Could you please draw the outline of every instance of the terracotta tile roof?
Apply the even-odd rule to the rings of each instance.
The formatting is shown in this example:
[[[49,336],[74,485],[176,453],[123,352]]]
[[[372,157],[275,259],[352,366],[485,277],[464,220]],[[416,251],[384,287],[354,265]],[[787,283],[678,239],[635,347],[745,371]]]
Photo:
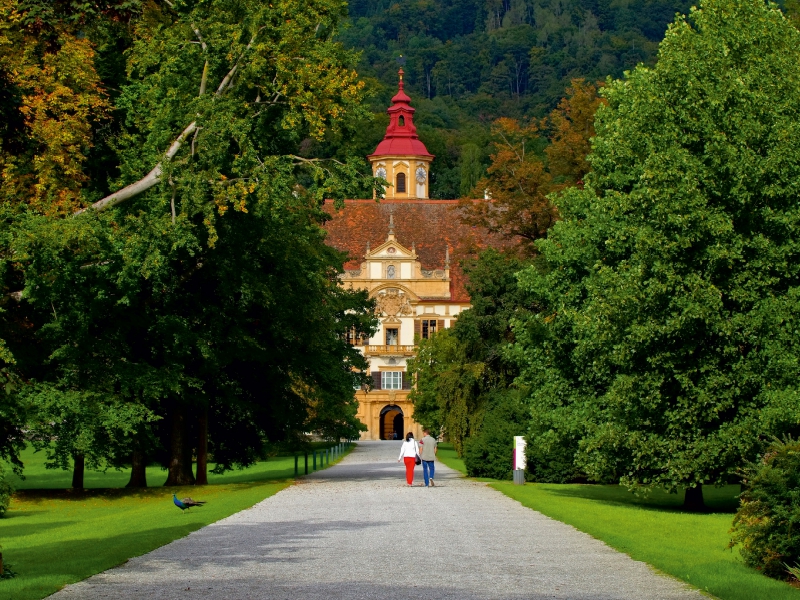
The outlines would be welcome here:
[[[508,245],[500,236],[488,234],[485,230],[465,225],[460,220],[457,200],[346,200],[343,209],[337,211],[329,200],[324,209],[333,217],[324,225],[328,232],[327,243],[340,250],[348,253],[350,259],[346,264],[346,269],[359,269],[368,241],[372,249],[387,241],[390,213],[394,215],[396,241],[409,248],[415,243],[418,257],[424,269],[440,269],[444,267],[446,248],[450,249],[451,271],[451,302],[470,302],[465,286],[466,279],[460,265],[461,260],[475,255],[477,251],[489,247],[503,248]]]

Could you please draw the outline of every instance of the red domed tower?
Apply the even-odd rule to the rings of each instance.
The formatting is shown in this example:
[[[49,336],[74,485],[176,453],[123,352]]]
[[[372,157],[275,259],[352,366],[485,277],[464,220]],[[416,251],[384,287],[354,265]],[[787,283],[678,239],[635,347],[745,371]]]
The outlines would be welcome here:
[[[429,167],[434,157],[427,150],[424,144],[419,140],[413,120],[415,109],[410,106],[411,99],[404,91],[403,70],[399,69],[398,93],[392,98],[392,105],[387,111],[390,121],[383,139],[372,154],[367,157],[372,164],[374,176],[386,179],[390,185],[386,190],[386,198],[411,198],[428,199]]]

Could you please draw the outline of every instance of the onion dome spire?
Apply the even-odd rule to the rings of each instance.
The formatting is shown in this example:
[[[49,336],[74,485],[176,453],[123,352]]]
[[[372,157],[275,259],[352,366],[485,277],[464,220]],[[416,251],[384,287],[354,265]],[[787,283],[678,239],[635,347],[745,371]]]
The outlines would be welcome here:
[[[425,146],[419,139],[413,120],[415,109],[410,106],[411,98],[405,93],[403,80],[404,72],[402,68],[398,72],[399,77],[398,90],[397,94],[391,99],[392,105],[387,111],[390,121],[383,139],[369,158],[390,155],[412,155],[432,159],[433,155],[428,152]]]

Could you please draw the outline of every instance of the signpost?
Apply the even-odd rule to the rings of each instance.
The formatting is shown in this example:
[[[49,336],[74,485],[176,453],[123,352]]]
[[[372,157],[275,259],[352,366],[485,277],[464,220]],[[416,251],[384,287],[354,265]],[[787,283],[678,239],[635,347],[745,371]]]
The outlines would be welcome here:
[[[526,457],[525,459],[526,441],[524,436],[514,436],[513,467],[513,483],[519,485],[524,485],[525,481],[525,477]]]

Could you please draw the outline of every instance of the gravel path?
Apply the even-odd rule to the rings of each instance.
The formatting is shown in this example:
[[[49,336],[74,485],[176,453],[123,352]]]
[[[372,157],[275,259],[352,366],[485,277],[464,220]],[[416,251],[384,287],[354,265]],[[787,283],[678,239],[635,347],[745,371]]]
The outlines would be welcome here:
[[[637,562],[573,528],[528,509],[481,483],[470,481],[438,462],[435,489],[421,487],[421,467],[413,488],[405,487],[402,465],[396,463],[400,442],[363,442],[340,464],[306,477],[298,483],[256,505],[118,567],[68,587],[53,596],[57,600],[114,598],[294,599],[459,599],[573,599],[698,600],[704,597],[675,580],[654,573],[645,563]]]

